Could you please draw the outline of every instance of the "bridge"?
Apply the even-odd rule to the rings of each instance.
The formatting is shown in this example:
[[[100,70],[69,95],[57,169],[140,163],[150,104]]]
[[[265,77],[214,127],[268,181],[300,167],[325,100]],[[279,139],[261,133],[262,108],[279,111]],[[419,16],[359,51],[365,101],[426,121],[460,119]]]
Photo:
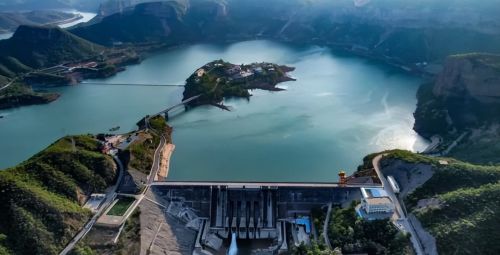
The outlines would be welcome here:
[[[165,115],[165,119],[168,120],[168,112],[172,111],[174,109],[187,104],[190,102],[195,100],[202,96],[201,95],[201,94],[194,96],[184,100],[181,102],[175,105],[169,107],[164,110],[157,113],[148,117],[146,120],[149,121],[149,119],[160,115],[163,114]]]
[[[111,83],[93,82],[83,82],[80,84],[89,85],[109,86],[138,86],[147,87],[145,86],[154,87],[184,87],[184,85],[178,84],[156,84],[136,83]]]

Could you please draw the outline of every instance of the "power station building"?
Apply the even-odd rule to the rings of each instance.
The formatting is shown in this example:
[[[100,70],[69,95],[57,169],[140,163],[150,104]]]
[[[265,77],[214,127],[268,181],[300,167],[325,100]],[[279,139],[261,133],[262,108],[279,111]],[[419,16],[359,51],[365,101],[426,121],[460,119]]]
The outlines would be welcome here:
[[[361,188],[362,199],[361,200],[361,208],[368,214],[375,214],[380,213],[387,214],[391,214],[395,211],[395,206],[384,189],[380,188]]]

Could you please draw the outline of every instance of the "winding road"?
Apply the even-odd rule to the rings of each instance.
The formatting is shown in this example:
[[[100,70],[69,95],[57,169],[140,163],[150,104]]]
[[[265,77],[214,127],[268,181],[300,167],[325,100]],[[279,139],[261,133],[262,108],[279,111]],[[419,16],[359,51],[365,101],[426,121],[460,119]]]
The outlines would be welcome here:
[[[402,207],[398,198],[394,192],[391,185],[389,183],[386,178],[383,174],[380,169],[380,161],[386,154],[380,154],[375,157],[372,161],[373,166],[378,176],[382,183],[384,189],[387,193],[394,204],[396,209],[397,217],[394,221],[395,224],[399,226],[399,228],[407,232],[411,235],[410,239],[413,245],[415,251],[417,255],[424,255],[425,253],[421,243],[412,224],[411,224],[406,216],[405,212]]]

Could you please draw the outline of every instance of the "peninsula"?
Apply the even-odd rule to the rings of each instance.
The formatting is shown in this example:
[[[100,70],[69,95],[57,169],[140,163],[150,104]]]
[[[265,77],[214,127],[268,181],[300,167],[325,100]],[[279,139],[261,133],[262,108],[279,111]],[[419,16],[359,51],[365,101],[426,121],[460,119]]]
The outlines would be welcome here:
[[[227,110],[228,108],[222,104],[224,98],[236,97],[249,98],[251,95],[248,90],[255,89],[260,89],[272,91],[280,91],[284,89],[276,87],[277,84],[288,81],[296,81],[286,74],[296,69],[288,66],[264,62],[245,65],[238,65],[226,62],[222,60],[217,60],[211,62],[196,70],[186,81],[185,90],[183,94],[183,100],[198,96],[196,100],[189,102],[189,105],[194,106],[207,104],[211,104]]]

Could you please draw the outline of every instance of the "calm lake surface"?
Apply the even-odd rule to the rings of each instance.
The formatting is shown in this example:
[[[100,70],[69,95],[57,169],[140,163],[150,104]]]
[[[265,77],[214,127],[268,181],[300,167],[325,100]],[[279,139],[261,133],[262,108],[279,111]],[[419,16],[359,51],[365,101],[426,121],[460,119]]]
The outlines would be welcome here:
[[[246,63],[266,61],[294,66],[296,70],[290,74],[298,81],[279,84],[287,91],[275,92],[253,90],[251,100],[237,99],[226,100],[225,104],[233,108],[230,112],[209,106],[198,107],[187,112],[179,112],[169,123],[175,128],[173,137],[176,148],[171,161],[169,180],[291,181],[336,181],[340,168],[352,173],[365,154],[387,149],[398,148],[420,151],[428,144],[411,129],[414,121],[412,114],[416,104],[415,96],[420,80],[383,65],[356,57],[334,54],[329,49],[315,46],[298,46],[265,41],[250,41],[225,45],[197,45],[166,51],[149,58],[139,65],[131,66],[117,76],[97,82],[117,83],[183,84],[185,79],[199,67],[210,61],[221,58],[234,63]],[[146,114],[154,113],[181,101],[183,87],[150,87],[82,85],[53,89],[63,94],[59,100],[47,105],[30,106],[0,112],[5,117],[0,120],[0,168],[12,166],[28,158],[63,135],[74,134],[108,132],[109,128],[119,125],[122,133],[134,129],[137,121]]]

